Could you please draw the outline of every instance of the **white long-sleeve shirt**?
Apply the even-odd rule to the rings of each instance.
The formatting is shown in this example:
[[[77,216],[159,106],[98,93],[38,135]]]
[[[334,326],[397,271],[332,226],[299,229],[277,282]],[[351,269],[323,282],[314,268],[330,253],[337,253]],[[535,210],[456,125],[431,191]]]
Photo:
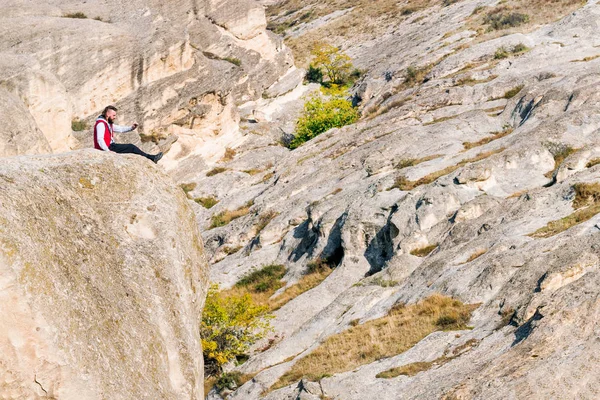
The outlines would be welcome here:
[[[114,143],[113,132],[122,133],[131,131],[134,129],[130,126],[112,125],[107,122],[101,115],[97,120],[102,120],[107,124],[99,123],[95,124],[95,135],[96,141],[101,149],[105,151],[109,151],[109,147],[104,140],[105,136],[106,130],[105,126],[108,126],[110,131],[110,144]]]

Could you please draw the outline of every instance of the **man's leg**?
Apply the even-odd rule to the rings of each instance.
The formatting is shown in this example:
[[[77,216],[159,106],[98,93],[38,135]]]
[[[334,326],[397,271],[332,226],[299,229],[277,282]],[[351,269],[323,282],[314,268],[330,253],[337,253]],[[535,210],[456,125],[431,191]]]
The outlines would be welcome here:
[[[145,157],[149,159],[155,163],[155,156],[148,154],[144,152],[136,146],[132,144],[120,144],[114,143],[110,145],[109,150],[118,153],[130,153],[140,155]]]

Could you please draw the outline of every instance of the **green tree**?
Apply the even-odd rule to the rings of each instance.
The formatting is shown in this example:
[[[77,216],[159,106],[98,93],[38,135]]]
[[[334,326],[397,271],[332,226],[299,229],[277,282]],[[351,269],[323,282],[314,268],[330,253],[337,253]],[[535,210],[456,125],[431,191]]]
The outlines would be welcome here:
[[[213,284],[209,289],[206,299],[200,330],[202,341],[205,369],[206,376],[216,376],[222,372],[222,365],[245,353],[253,343],[265,337],[266,333],[272,329],[269,320],[272,316],[268,314],[268,307],[255,304],[249,294],[239,296],[233,295],[226,297],[219,292],[219,285]]]
[[[352,67],[351,58],[338,48],[325,43],[317,43],[310,54],[313,56],[313,61],[312,65],[320,69],[324,69],[325,73],[331,84],[342,84],[346,82],[350,74]]]
[[[313,96],[305,103],[303,112],[296,124],[296,136],[291,142],[289,146],[292,149],[296,148],[305,142],[330,129],[336,127],[341,127],[355,122],[359,117],[358,111],[352,106],[351,102],[341,97],[334,97],[325,101],[319,94]]]

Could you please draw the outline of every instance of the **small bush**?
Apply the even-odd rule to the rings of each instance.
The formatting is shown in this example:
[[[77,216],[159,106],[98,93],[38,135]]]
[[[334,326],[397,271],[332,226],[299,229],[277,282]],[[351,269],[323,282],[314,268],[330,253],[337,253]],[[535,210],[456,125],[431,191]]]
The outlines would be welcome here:
[[[71,127],[73,131],[82,131],[87,129],[88,127],[87,123],[85,121],[77,119],[73,119],[71,123]]]
[[[337,97],[327,100],[318,95],[314,95],[305,103],[303,113],[296,123],[296,135],[289,145],[290,149],[295,149],[307,141],[332,128],[345,126],[354,122],[359,119],[359,112],[353,107],[351,102],[343,98]]]
[[[260,215],[258,223],[255,229],[256,229],[256,235],[258,235],[271,221],[273,219],[278,215],[278,213],[272,210],[270,210]]]
[[[271,328],[267,307],[255,304],[250,295],[237,296],[233,295],[226,297],[219,293],[219,285],[213,284],[209,289],[204,307],[200,329],[204,359],[205,373],[208,377],[218,375],[222,370],[222,365],[245,353],[255,342],[263,338]]]
[[[312,64],[310,64],[306,73],[305,78],[306,81],[312,83],[322,83],[323,79],[323,73],[320,68],[316,67]]]
[[[504,59],[509,57],[509,53],[507,49],[505,47],[501,46],[496,51],[494,55],[494,59]]]
[[[86,19],[88,18],[87,15],[82,12],[77,12],[73,13],[69,13],[63,14],[64,19],[65,18],[82,19]]]

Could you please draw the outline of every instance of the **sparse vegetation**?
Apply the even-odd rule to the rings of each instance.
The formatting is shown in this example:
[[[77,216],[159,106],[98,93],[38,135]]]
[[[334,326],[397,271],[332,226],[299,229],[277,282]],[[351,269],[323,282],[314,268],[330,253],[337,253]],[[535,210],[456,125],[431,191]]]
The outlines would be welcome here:
[[[225,57],[221,59],[225,61],[226,61],[239,67],[241,66],[242,62],[239,58],[231,57]]]
[[[468,263],[473,261],[483,255],[487,252],[487,249],[480,249],[478,250],[477,250],[469,256],[465,263]]]
[[[199,204],[205,208],[209,209],[211,208],[219,202],[214,196],[210,196],[206,197],[203,197],[195,198],[194,201]]]
[[[530,19],[529,15],[523,13],[511,11],[506,7],[500,6],[489,12],[484,19],[483,23],[488,25],[488,31],[497,30],[501,30],[520,26],[526,24]]]
[[[510,99],[514,97],[523,89],[524,85],[519,85],[509,90],[505,93],[503,97],[506,99]]]
[[[259,269],[251,271],[250,273],[246,275],[236,283],[236,287],[241,288],[247,288],[251,291],[258,293],[262,293],[271,291],[273,292],[282,287],[283,283],[281,280],[285,274],[286,270],[283,265],[271,264],[273,265],[266,265]]]
[[[88,18],[86,14],[82,12],[76,12],[72,13],[67,13],[63,14],[64,19],[65,18],[82,19],[86,19]]]
[[[590,168],[596,165],[600,164],[600,158],[595,158],[591,160],[586,164],[586,168]]]
[[[231,255],[236,253],[244,246],[224,246],[223,248],[223,252],[228,255]]]
[[[539,229],[533,233],[529,234],[530,237],[539,238],[547,238],[560,233],[574,226],[582,223],[590,219],[600,212],[600,184],[596,183],[578,183],[573,186],[575,193],[575,198],[573,202],[573,208],[577,211],[561,219],[549,222],[546,226]]]
[[[192,198],[191,197],[189,193],[194,190],[197,186],[197,183],[193,182],[191,183],[186,183],[180,184],[181,189],[182,189],[188,198]]]
[[[449,174],[468,163],[477,162],[499,153],[505,150],[505,148],[500,148],[495,150],[481,153],[472,158],[462,160],[456,165],[447,167],[442,170],[437,171],[427,175],[415,181],[411,181],[404,175],[397,176],[393,185],[388,190],[398,188],[405,191],[414,189],[416,187],[434,182],[436,180],[441,177]]]
[[[419,257],[425,257],[427,256],[436,249],[439,245],[438,243],[419,248],[416,248],[410,251],[410,254]]]
[[[307,141],[332,128],[345,126],[354,122],[359,118],[359,112],[353,107],[351,102],[341,97],[334,97],[330,99],[323,99],[319,94],[311,96],[304,106],[304,111],[296,123],[296,135],[289,145],[290,149],[295,149]]]
[[[484,145],[501,138],[507,136],[513,132],[513,128],[509,125],[505,125],[502,131],[493,133],[491,136],[487,137],[476,142],[463,142],[464,149],[467,150]]]
[[[548,172],[544,175],[547,179],[551,179],[564,161],[567,157],[579,150],[579,149],[568,146],[560,146],[554,150],[554,155],[553,153],[555,164],[554,169]]]
[[[588,62],[594,60],[598,58],[600,58],[600,53],[599,55],[591,56],[586,57],[580,60],[573,60],[570,62]]]
[[[439,330],[455,330],[466,329],[472,311],[477,307],[472,305],[465,305],[459,301],[439,295],[434,295],[416,304],[408,306],[400,304],[393,307],[387,316],[367,322],[361,325],[352,326],[344,332],[330,337],[311,353],[301,359],[273,385],[272,389],[276,389],[297,381],[302,378],[315,381],[335,373],[352,370],[361,365],[367,364],[379,359],[392,356],[406,351],[430,333]],[[447,321],[451,319],[456,321],[450,325],[439,325],[438,321]]]
[[[210,225],[208,229],[224,226],[228,224],[232,221],[243,216],[247,215],[251,206],[253,205],[252,200],[243,206],[233,211],[227,210],[221,212],[212,216]]]
[[[228,170],[227,168],[221,167],[215,167],[207,172],[205,176],[210,177],[219,174]]]
[[[486,83],[492,81],[498,77],[497,75],[491,75],[486,78],[482,79],[475,79],[471,77],[465,77],[458,80],[454,85],[455,86],[473,86],[479,84]]]
[[[457,347],[451,354],[444,353],[442,356],[430,362],[417,362],[408,364],[385,371],[376,375],[377,378],[381,378],[390,379],[402,375],[409,376],[413,376],[421,372],[429,370],[434,366],[441,366],[452,360],[474,346],[478,343],[478,339],[470,339],[462,345]]]
[[[71,123],[71,127],[73,131],[83,131],[87,129],[88,127],[87,123],[85,121],[77,119],[73,119]]]
[[[279,214],[273,210],[269,210],[259,216],[259,220],[256,227],[255,226],[256,235],[258,235],[271,221],[273,219]]]

